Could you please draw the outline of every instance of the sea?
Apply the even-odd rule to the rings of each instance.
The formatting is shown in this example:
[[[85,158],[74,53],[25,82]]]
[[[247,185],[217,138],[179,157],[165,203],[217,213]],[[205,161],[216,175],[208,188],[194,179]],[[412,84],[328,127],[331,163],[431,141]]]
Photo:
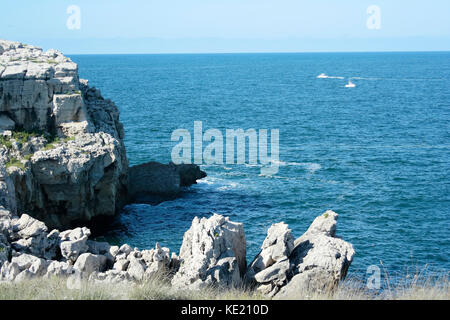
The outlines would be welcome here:
[[[72,55],[71,59],[79,65],[79,73],[119,107],[125,130],[125,143],[130,166],[152,161],[170,163],[172,150],[177,143],[170,139],[176,129],[186,129],[193,135],[195,121],[202,121],[203,130],[216,129],[225,134],[227,129],[279,130],[279,146],[278,173],[261,175],[261,164],[204,164],[200,166],[209,176],[183,191],[179,197],[156,205],[134,204],[126,206],[103,237],[113,244],[128,243],[141,249],[154,248],[156,241],[178,253],[185,231],[189,228],[194,217],[208,217],[215,212],[227,216],[230,220],[243,223],[246,236],[248,262],[257,254],[270,226],[282,221],[288,224],[294,236],[299,238],[317,216],[330,209],[339,214],[337,235],[354,245],[356,253],[348,274],[361,279],[367,279],[374,265],[380,269],[384,277],[397,278],[406,275],[426,272],[447,276],[450,266],[450,52],[396,52],[392,53],[310,53],[210,54],[97,55]],[[354,88],[345,87],[349,80],[355,84]],[[328,78],[316,78],[323,72]]]

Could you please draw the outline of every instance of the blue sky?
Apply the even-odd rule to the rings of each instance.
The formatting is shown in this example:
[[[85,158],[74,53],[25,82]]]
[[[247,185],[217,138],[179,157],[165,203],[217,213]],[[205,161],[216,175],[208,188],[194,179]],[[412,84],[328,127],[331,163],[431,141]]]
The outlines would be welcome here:
[[[222,0],[120,0],[38,0],[2,0],[0,26],[0,38],[25,42],[46,48],[55,47],[68,54],[83,53],[156,53],[211,52],[300,52],[323,51],[411,51],[450,50],[450,1],[446,0],[369,0]],[[81,11],[81,28],[73,30],[67,29],[66,22],[70,15],[66,12],[69,5],[77,5]],[[366,23],[369,16],[366,11],[370,5],[377,5],[381,11],[381,29],[368,29]]]

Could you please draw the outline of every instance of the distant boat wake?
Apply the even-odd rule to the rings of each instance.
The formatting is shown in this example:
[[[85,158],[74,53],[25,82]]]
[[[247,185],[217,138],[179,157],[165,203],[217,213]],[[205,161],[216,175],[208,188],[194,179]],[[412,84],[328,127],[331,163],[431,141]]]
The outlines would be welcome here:
[[[347,79],[352,80],[358,80],[379,81],[442,81],[446,79],[441,78],[387,78],[367,77],[350,77]],[[346,77],[336,76],[329,76],[323,73],[316,77],[319,79],[346,79]]]
[[[318,76],[316,77],[319,79],[345,79],[345,77],[335,76],[329,76],[323,73]]]

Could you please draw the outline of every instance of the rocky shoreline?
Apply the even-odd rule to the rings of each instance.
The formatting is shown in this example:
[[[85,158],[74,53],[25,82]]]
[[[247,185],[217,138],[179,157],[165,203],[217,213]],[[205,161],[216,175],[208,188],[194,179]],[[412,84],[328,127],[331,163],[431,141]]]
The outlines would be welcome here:
[[[40,277],[65,277],[70,282],[85,280],[95,282],[139,282],[151,279],[158,274],[164,274],[173,287],[197,290],[209,286],[228,288],[251,287],[270,297],[283,298],[299,290],[333,288],[345,276],[355,254],[352,245],[336,237],[337,214],[330,210],[316,218],[306,233],[296,240],[283,222],[271,226],[259,253],[251,263],[247,266],[245,233],[243,225],[216,214],[208,218],[195,218],[190,229],[185,233],[179,255],[157,244],[152,250],[139,250],[125,244],[120,247],[90,240],[91,230],[82,226],[98,218],[115,216],[126,203],[152,203],[174,196],[206,175],[198,166],[163,164],[152,162],[129,168],[123,139],[124,132],[118,109],[111,100],[104,99],[98,89],[90,87],[87,80],[79,79],[77,65],[56,50],[43,51],[39,48],[15,42],[0,40],[0,281],[19,281]]]

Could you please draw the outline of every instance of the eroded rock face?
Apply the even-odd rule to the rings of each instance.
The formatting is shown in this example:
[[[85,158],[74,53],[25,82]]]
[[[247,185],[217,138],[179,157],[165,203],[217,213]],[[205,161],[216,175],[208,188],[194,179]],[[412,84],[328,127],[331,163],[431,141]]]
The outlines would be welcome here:
[[[316,218],[308,229],[301,237],[294,241],[287,226],[283,224],[273,225],[269,230],[261,252],[255,259],[247,273],[249,279],[255,282],[258,290],[270,297],[275,297],[281,299],[293,299],[310,290],[332,290],[346,275],[355,253],[352,245],[336,237],[337,214],[332,211],[328,211]],[[272,252],[276,253],[277,259],[273,258]]]
[[[89,87],[87,81],[79,79],[77,65],[55,49],[44,52],[39,48],[14,42],[0,40],[0,131],[10,143],[4,146],[0,155],[0,162],[14,164],[6,170],[0,163],[0,184],[13,184],[6,189],[8,194],[0,194],[0,204],[13,212],[25,212],[43,221],[50,227],[66,227],[72,224],[90,220],[98,216],[112,216],[127,202],[128,166],[123,139],[124,134],[123,127],[119,120],[119,112],[114,103],[103,98],[97,89]],[[15,132],[26,132],[28,136],[17,139]]]
[[[215,213],[212,217],[199,219],[195,218],[190,229],[184,235],[179,257],[181,261],[180,269],[175,275],[172,281],[172,285],[179,288],[199,289],[205,286],[239,287],[242,283],[242,278],[246,269],[246,244],[244,230],[242,224],[229,221],[229,219]]]
[[[287,259],[291,253],[294,247],[294,239],[287,224],[283,223],[278,223],[273,225],[269,228],[267,236],[263,243],[261,252],[256,257],[249,267],[248,276],[252,278],[252,274],[256,274],[263,270]]]

